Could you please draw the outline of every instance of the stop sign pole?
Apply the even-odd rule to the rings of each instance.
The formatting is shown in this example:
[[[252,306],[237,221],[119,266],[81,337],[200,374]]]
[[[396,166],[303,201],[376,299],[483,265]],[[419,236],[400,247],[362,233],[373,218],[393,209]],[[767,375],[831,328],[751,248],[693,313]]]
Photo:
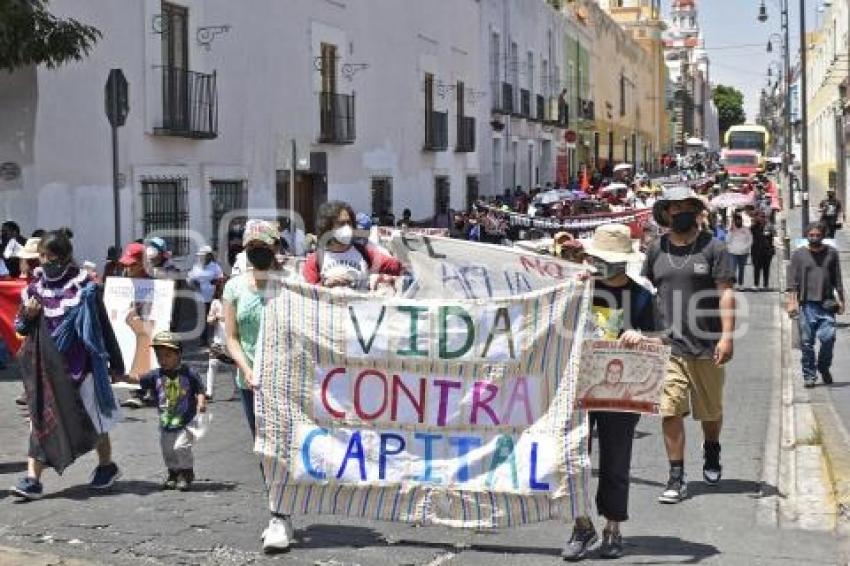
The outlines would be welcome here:
[[[118,128],[124,125],[129,111],[128,94],[128,84],[121,69],[111,69],[105,87],[105,110],[112,132],[113,205],[114,209],[114,245],[121,248],[120,220],[120,211],[118,145]]]

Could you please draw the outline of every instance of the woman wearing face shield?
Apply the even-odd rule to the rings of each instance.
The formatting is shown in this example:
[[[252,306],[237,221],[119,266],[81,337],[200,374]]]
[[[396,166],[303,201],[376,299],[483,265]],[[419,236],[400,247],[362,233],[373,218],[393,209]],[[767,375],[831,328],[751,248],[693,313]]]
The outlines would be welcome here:
[[[397,276],[402,275],[403,269],[401,263],[396,259],[383,253],[364,238],[357,238],[354,233],[355,215],[350,205],[341,201],[330,201],[320,206],[317,216],[317,230],[318,240],[316,252],[308,256],[303,268],[303,274],[306,281],[312,284],[328,287],[347,287],[360,290],[368,290],[369,274],[380,274]]]

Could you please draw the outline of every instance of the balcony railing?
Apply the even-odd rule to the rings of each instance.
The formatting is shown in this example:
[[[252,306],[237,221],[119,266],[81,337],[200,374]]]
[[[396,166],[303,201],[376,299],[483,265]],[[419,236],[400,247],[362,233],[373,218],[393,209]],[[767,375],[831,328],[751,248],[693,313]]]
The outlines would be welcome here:
[[[588,121],[593,121],[595,118],[595,105],[593,100],[585,99],[579,99],[579,110],[578,115],[580,119]]]
[[[186,70],[175,67],[166,66],[161,68],[162,74],[162,115],[158,125],[154,126],[154,133],[158,135],[176,136],[200,139],[212,139],[217,137],[218,116],[217,99],[216,74],[205,74]]]
[[[513,85],[504,82],[502,83],[497,83],[494,87],[495,98],[493,112],[504,114],[512,114],[514,109],[514,102]]]
[[[536,95],[536,120],[542,122],[546,121],[546,112],[545,97],[542,95]]]
[[[355,99],[354,95],[324,92],[320,94],[320,131],[319,142],[331,144],[350,144],[354,142],[356,137],[355,120]]]
[[[448,116],[447,112],[426,111],[425,136],[424,150],[428,151],[445,151],[448,147]]]
[[[457,152],[464,152],[466,153],[475,151],[475,143],[476,139],[475,134],[475,126],[476,122],[474,117],[466,117],[462,116],[458,118],[458,127],[456,149]]]
[[[520,89],[520,110],[519,114],[524,117],[529,118],[531,117],[531,96],[529,90],[525,89]]]

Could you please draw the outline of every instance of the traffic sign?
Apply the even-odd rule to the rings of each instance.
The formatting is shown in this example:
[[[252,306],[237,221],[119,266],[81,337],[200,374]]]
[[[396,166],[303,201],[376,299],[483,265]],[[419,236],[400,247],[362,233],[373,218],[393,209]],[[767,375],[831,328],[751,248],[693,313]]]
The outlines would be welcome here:
[[[567,130],[564,135],[564,138],[567,143],[571,144],[575,144],[577,140],[577,135],[575,131],[571,130]]]
[[[111,69],[105,87],[105,108],[107,117],[112,127],[119,127],[124,126],[129,110],[128,83],[121,69]]]

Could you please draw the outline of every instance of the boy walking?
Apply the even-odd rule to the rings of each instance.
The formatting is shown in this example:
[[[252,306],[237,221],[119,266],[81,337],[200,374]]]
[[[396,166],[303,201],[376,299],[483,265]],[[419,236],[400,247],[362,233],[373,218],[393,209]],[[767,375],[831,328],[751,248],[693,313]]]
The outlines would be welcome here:
[[[138,381],[143,392],[148,391],[155,393],[158,403],[161,451],[168,473],[163,489],[189,490],[194,479],[192,446],[194,437],[187,427],[193,420],[198,412],[205,412],[207,402],[202,382],[196,371],[182,363],[182,345],[171,332],[161,331],[154,336],[152,344],[160,367],[145,374]]]

